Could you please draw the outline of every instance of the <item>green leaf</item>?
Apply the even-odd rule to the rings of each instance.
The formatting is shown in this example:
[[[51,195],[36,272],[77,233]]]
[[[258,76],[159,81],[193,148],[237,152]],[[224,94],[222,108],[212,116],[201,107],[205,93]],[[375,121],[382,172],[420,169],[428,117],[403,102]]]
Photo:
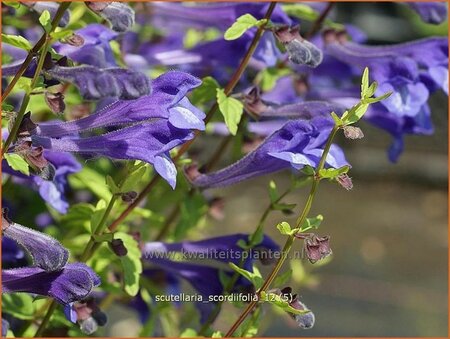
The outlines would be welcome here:
[[[346,173],[350,170],[350,166],[346,165],[336,169],[333,168],[321,169],[319,172],[320,177],[323,178],[333,179],[342,174]]]
[[[291,235],[291,231],[292,231],[290,226],[289,223],[285,222],[281,222],[276,226],[278,230],[279,230],[282,235]]]
[[[304,232],[311,229],[315,229],[319,228],[320,225],[323,220],[323,216],[320,214],[313,218],[306,218],[302,225],[300,227],[299,232]]]
[[[138,244],[131,235],[122,232],[118,232],[114,235],[116,239],[121,239],[128,251],[127,255],[120,258],[124,274],[124,288],[126,293],[131,296],[136,296],[139,290],[139,279],[142,272],[141,252]]]
[[[51,16],[48,10],[44,10],[40,16],[39,19],[39,21],[44,28],[47,33],[51,30]]]
[[[217,95],[217,90],[220,86],[218,82],[211,76],[208,76],[204,78],[203,77],[201,86],[194,89],[190,97],[191,102],[197,105],[202,103],[206,103],[210,101],[215,100]]]
[[[227,40],[234,40],[240,37],[250,28],[254,27],[258,24],[258,20],[250,14],[245,14],[237,18],[236,22],[234,22],[230,28],[228,28],[224,35],[224,39]]]
[[[369,87],[366,91],[366,98],[369,98],[373,96],[378,86],[377,82],[375,80]]]
[[[366,67],[363,72],[361,83],[361,98],[369,97],[367,95],[367,94],[369,86],[369,71],[368,67]]]
[[[19,155],[14,153],[5,153],[4,157],[6,160],[8,164],[12,169],[24,174],[28,176],[30,175],[29,166],[27,162]]]
[[[137,187],[139,182],[142,178],[146,172],[148,168],[147,166],[141,165],[138,164],[137,167],[134,167],[129,174],[120,188],[120,192],[125,193],[131,191],[132,191]]]
[[[337,116],[338,115],[334,112],[331,112],[331,115],[334,121],[336,126],[342,126],[344,124],[341,118]]]
[[[393,92],[388,92],[378,97],[374,98],[368,98],[363,101],[369,104],[375,103],[383,100],[389,97],[392,93]]]
[[[218,331],[215,331],[211,336],[211,338],[223,338],[223,336],[222,332]]]
[[[61,224],[64,228],[69,230],[82,228],[86,231],[90,231],[90,222],[93,212],[94,214],[95,208],[93,205],[86,203],[80,203],[73,205],[71,205],[67,213],[68,214],[63,215],[61,219]]]
[[[14,35],[10,35],[2,33],[2,43],[6,43],[18,48],[23,49],[28,51],[32,49],[32,45],[31,44],[28,40],[21,36]]]
[[[253,273],[239,267],[233,263],[230,262],[229,264],[232,269],[237,272],[248,280],[253,283],[253,284],[257,290],[261,288],[264,282],[264,281],[258,269],[254,266],[253,268],[254,272]]]
[[[252,246],[260,244],[263,241],[264,235],[263,227],[258,227],[255,231],[250,237],[250,244],[248,245]]]
[[[231,97],[227,97],[223,89],[217,88],[217,101],[221,112],[224,117],[225,122],[229,130],[232,135],[236,135],[239,122],[240,122],[243,112],[243,104],[239,101]]]

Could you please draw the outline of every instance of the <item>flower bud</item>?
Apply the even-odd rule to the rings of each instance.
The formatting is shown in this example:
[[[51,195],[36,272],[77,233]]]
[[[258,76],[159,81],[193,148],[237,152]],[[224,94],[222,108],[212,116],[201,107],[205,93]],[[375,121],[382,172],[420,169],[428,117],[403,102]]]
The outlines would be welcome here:
[[[121,200],[127,203],[131,203],[136,199],[138,195],[137,192],[133,191],[129,191],[131,192],[126,192],[121,194]]]
[[[3,235],[15,241],[26,250],[32,259],[34,265],[48,272],[61,270],[66,264],[68,260],[69,254],[68,250],[63,247],[58,241],[50,236],[10,221],[5,217],[5,213],[3,213],[2,222],[2,231]]]
[[[111,249],[116,255],[120,257],[125,256],[127,255],[128,251],[123,242],[121,239],[113,239],[109,244],[109,245]]]

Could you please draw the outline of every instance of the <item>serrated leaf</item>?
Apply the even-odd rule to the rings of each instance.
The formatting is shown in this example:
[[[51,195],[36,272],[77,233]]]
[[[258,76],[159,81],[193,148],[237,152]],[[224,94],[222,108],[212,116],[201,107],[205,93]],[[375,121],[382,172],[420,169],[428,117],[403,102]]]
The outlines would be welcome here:
[[[142,272],[141,252],[138,244],[134,238],[130,235],[122,232],[117,232],[115,235],[115,239],[121,239],[128,251],[127,255],[120,258],[123,270],[124,276],[124,289],[127,294],[131,296],[136,296],[139,290],[139,279]]]
[[[39,21],[44,28],[46,32],[49,32],[51,28],[51,16],[48,10],[44,10],[41,14],[39,18]]]
[[[231,97],[227,97],[223,89],[217,88],[217,101],[221,112],[224,117],[225,123],[229,130],[232,135],[236,135],[239,122],[240,122],[243,112],[243,104],[239,101]]]
[[[21,173],[28,176],[30,175],[29,166],[27,162],[19,155],[14,153],[5,153],[4,157],[8,164],[12,169]]]
[[[282,235],[290,235],[291,233],[291,228],[288,222],[282,222],[276,225],[277,228]]]
[[[12,35],[1,33],[2,39],[2,43],[6,43],[21,49],[27,50],[28,51],[32,49],[32,46],[30,42],[22,36]]]
[[[250,14],[245,14],[236,19],[236,20],[232,25],[232,26],[227,29],[224,35],[224,39],[227,40],[234,40],[240,37],[249,29],[256,26],[258,24],[258,20]]]

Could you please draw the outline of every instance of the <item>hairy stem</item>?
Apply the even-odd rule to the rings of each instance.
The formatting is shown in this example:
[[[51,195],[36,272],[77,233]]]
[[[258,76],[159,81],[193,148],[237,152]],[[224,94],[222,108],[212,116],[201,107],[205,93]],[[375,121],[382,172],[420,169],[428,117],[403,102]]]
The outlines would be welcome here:
[[[313,181],[307,201],[300,216],[297,221],[297,227],[299,227],[305,220],[311,208],[320,179],[318,175],[319,171],[324,168],[325,162],[334,138],[339,128],[337,125],[332,130],[328,139],[316,170],[316,175]],[[295,237],[294,235],[290,235],[287,239],[282,251],[282,254],[275,266],[270,273],[257,293],[259,295],[267,290],[280,271],[292,247]],[[248,315],[252,312],[253,308],[257,305],[258,301],[252,301],[247,306],[239,317],[231,327],[225,336],[226,337],[231,337]]]

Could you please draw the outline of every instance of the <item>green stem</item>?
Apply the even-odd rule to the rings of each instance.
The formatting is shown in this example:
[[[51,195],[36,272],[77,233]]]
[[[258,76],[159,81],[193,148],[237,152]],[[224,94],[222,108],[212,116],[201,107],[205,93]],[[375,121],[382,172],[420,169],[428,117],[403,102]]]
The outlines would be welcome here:
[[[334,126],[328,139],[318,165],[316,169],[316,173],[307,201],[301,214],[297,221],[297,227],[303,223],[307,216],[311,208],[319,182],[321,179],[318,173],[324,168],[325,162],[334,138],[339,128],[338,126]],[[295,237],[294,235],[290,235],[287,239],[285,244],[282,250],[282,254],[277,263],[257,293],[259,295],[267,290],[280,271],[292,247]],[[226,334],[225,337],[231,337],[238,328],[253,309],[257,305],[258,301],[252,301],[247,306],[239,317]]]
[[[34,337],[42,337],[42,335],[44,331],[50,320],[50,319],[58,304],[57,303],[55,300],[52,300],[51,304],[50,304],[48,309],[43,320],[42,321],[37,330]]]
[[[106,227],[106,222],[111,212],[118,197],[117,195],[113,194],[103,215],[102,218],[96,228],[93,232],[93,235],[100,235],[105,231]],[[82,262],[86,262],[92,255],[92,250],[94,246],[96,243],[92,235],[88,242],[80,259]]]

